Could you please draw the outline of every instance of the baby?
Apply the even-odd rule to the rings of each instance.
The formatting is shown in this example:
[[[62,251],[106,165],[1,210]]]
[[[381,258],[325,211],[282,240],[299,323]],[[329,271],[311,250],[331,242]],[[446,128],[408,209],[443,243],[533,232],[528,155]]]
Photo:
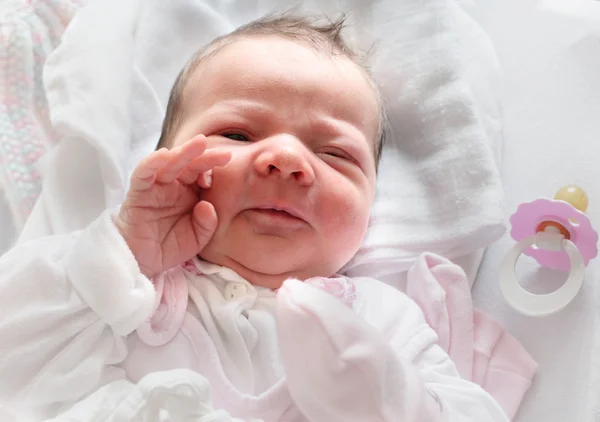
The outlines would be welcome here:
[[[366,232],[374,193],[384,122],[380,96],[370,76],[341,38],[342,21],[324,24],[290,15],[260,19],[216,40],[196,54],[180,74],[172,91],[158,149],[136,166],[126,199],[117,212],[106,212],[82,232],[39,239],[17,246],[0,260],[0,403],[37,421],[67,412],[68,420],[241,420],[341,422],[357,421],[507,421],[506,416],[488,393],[460,377],[415,303],[398,290],[372,279],[349,279],[335,274],[355,255]]]

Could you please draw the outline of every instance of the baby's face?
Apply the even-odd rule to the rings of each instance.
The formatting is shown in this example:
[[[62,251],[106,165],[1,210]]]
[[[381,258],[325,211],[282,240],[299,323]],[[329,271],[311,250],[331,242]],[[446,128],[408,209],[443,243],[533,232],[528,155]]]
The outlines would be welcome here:
[[[376,173],[374,143],[379,127],[379,115],[376,97],[363,72],[348,59],[327,57],[301,44],[278,37],[264,37],[240,40],[225,48],[193,74],[185,91],[183,118],[174,143],[180,145],[200,133],[208,137],[209,148],[220,148],[232,151],[232,159],[226,166],[214,169],[212,187],[204,192],[203,199],[212,203],[217,211],[219,223],[213,238],[200,255],[208,261],[230,267],[254,284],[277,289],[287,277],[331,276],[348,262],[358,249],[365,234],[375,190]]]

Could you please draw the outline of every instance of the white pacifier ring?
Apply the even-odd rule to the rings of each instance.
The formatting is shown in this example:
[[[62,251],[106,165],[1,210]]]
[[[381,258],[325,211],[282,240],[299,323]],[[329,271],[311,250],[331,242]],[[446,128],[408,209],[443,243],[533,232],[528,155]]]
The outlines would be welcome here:
[[[505,257],[500,272],[500,288],[507,302],[518,311],[528,316],[546,316],[558,312],[568,305],[575,297],[581,288],[584,280],[585,268],[583,256],[573,242],[555,233],[540,232],[535,235],[524,238],[511,248]],[[566,252],[570,261],[570,271],[566,282],[554,292],[546,294],[534,294],[525,290],[519,283],[515,275],[516,263],[521,254],[532,245],[552,250],[561,250]]]

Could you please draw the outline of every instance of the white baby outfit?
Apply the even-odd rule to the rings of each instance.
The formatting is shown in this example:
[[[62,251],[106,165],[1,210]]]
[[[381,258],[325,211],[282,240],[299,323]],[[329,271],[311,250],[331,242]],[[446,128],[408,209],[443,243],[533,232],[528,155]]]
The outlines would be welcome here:
[[[482,388],[461,378],[447,354],[436,344],[437,334],[428,326],[419,307],[402,292],[372,279],[317,279],[306,283],[288,279],[277,292],[254,286],[229,269],[195,259],[157,278],[154,284],[141,274],[135,259],[115,227],[107,211],[82,232],[36,239],[18,246],[0,259],[0,402],[29,413],[31,420],[42,420],[66,411],[54,420],[243,421],[389,422],[452,421],[498,422],[508,420],[501,408]]]

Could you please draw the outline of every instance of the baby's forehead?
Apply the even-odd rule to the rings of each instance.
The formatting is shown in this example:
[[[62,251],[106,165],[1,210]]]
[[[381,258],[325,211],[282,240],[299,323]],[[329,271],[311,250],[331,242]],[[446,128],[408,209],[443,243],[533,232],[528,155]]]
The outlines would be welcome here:
[[[354,107],[363,109],[374,108],[379,109],[380,105],[379,93],[374,82],[365,68],[346,55],[333,52],[325,47],[319,48],[302,39],[298,40],[276,35],[252,35],[222,40],[217,44],[208,48],[196,67],[190,74],[186,86],[195,91],[204,92],[214,87],[208,81],[223,85],[237,82],[247,88],[259,85],[260,80],[265,78],[273,83],[295,86],[312,81],[316,91],[329,89],[333,86],[340,88],[340,84],[345,84],[340,91],[358,91],[359,96],[352,101]]]
[[[372,84],[372,80],[365,68],[348,55],[336,50],[334,46],[322,43],[316,44],[309,39],[293,38],[275,34],[245,35],[222,39],[202,50],[198,54],[197,64],[190,75],[202,75],[208,69],[214,69],[220,74],[230,66],[236,64],[251,66],[255,69],[269,71],[271,67],[283,61],[301,64],[321,62],[336,65],[321,68],[327,69],[339,76],[340,72],[347,74],[352,73],[359,74],[368,84]],[[302,67],[297,70],[301,73],[311,72],[311,67]],[[227,75],[234,76],[245,76],[241,67],[239,75]],[[252,66],[256,63],[257,67]]]
[[[381,103],[376,86],[365,69],[349,57],[317,49],[305,42],[278,36],[245,36],[225,41],[205,51],[206,60],[202,60],[190,76],[185,96],[192,100],[210,96],[215,101],[224,97],[241,95],[262,97],[271,94],[291,97],[301,95],[313,100],[315,105],[328,104],[333,113],[353,115],[353,120],[374,121],[378,133],[371,136],[376,151],[381,123]]]

